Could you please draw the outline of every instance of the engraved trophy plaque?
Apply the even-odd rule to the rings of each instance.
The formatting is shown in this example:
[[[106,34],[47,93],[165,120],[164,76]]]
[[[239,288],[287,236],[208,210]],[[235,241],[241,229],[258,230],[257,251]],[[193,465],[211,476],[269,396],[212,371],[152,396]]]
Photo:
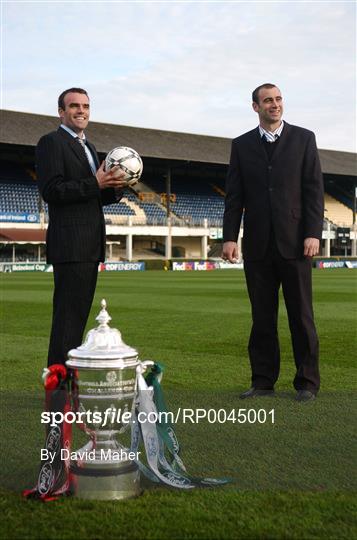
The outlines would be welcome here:
[[[112,500],[133,497],[140,493],[140,478],[138,466],[127,448],[120,442],[121,434],[130,429],[130,415],[135,401],[136,385],[136,368],[141,364],[137,351],[124,343],[119,330],[109,327],[108,323],[111,319],[106,309],[106,301],[102,300],[100,313],[96,319],[99,323],[98,327],[89,331],[83,344],[76,349],[69,350],[66,366],[73,372],[73,386],[72,395],[74,412],[82,414],[80,418],[84,421],[78,425],[90,439],[82,448],[71,453],[71,465],[70,469],[74,479],[74,496],[85,499]]]

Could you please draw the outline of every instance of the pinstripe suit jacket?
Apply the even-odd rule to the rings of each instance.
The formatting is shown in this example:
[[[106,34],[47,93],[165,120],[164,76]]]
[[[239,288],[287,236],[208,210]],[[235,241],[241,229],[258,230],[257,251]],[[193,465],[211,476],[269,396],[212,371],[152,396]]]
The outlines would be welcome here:
[[[47,232],[47,263],[84,262],[93,262],[104,261],[105,255],[105,225],[102,205],[114,203],[118,200],[113,189],[100,190],[96,179],[91,170],[83,149],[76,139],[63,129],[59,129],[42,137],[38,143],[36,150],[36,162],[38,185],[39,190],[44,200],[48,203],[49,215],[49,224]],[[94,146],[87,142],[97,166],[99,165],[97,153]]]

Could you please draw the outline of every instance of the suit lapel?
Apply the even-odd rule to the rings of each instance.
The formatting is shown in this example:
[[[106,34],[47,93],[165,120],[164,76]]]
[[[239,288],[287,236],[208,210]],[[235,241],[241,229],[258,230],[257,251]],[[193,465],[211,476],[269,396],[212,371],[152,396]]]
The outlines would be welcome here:
[[[284,121],[284,125],[280,138],[279,143],[276,148],[273,154],[271,162],[274,163],[274,161],[278,159],[280,155],[286,148],[286,146],[289,140],[290,125]]]
[[[251,136],[251,143],[250,145],[252,149],[260,159],[262,159],[264,162],[268,162],[268,157],[264,147],[264,145],[261,138],[259,130],[259,127],[258,127],[250,132]]]
[[[60,127],[59,129],[58,127],[58,132],[66,141],[70,148],[74,153],[81,163],[87,165],[89,168],[89,164],[85,154],[85,152],[78,141],[64,129]]]

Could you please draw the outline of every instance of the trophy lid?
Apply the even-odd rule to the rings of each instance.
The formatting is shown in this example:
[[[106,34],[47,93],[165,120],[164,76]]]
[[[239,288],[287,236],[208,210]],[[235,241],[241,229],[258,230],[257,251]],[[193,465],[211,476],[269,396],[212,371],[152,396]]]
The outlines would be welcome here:
[[[101,302],[101,310],[96,319],[99,323],[98,327],[91,330],[87,333],[84,343],[77,348],[69,351],[66,363],[67,367],[76,368],[84,367],[93,368],[121,368],[138,365],[138,352],[133,348],[124,343],[120,331],[108,326],[111,318],[106,309],[107,305],[104,298]]]

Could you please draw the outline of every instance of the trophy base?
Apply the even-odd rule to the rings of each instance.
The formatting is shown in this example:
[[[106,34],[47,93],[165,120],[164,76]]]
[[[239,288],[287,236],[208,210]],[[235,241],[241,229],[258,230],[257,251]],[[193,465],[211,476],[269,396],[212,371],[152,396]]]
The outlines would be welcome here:
[[[95,467],[81,467],[72,462],[70,470],[73,476],[74,492],[74,496],[81,499],[92,500],[119,500],[136,497],[141,494],[140,483],[140,472],[138,466],[133,461],[128,464],[124,464],[120,467],[103,468]]]

